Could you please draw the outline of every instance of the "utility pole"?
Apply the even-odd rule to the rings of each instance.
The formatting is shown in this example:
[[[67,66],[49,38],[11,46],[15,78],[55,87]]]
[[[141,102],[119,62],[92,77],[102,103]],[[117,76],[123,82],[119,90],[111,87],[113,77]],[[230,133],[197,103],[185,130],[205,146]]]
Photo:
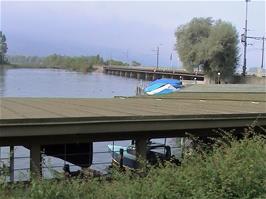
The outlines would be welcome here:
[[[246,67],[247,69],[246,64],[247,64],[246,59],[247,42],[247,24],[248,8],[248,4],[249,0],[246,0],[246,12],[245,21],[244,36],[242,34],[242,37],[245,37],[241,39],[244,44],[244,53],[243,68],[242,75],[245,76],[246,74]]]
[[[261,69],[263,69],[264,65],[264,42],[266,38],[263,36],[262,39],[263,40],[262,43],[262,56]]]
[[[129,65],[129,58],[128,60],[129,54],[128,48],[126,51],[126,60]]]
[[[172,54],[171,52],[170,59],[170,64],[173,74],[174,72],[172,62]]]
[[[157,51],[156,52],[157,56],[156,69],[157,71],[159,64],[159,46],[157,46]]]
[[[262,40],[262,56],[261,60],[262,60],[261,64],[261,68],[265,67],[264,66],[264,42],[266,39],[264,36],[262,37],[246,36],[246,40],[248,37],[249,39]]]

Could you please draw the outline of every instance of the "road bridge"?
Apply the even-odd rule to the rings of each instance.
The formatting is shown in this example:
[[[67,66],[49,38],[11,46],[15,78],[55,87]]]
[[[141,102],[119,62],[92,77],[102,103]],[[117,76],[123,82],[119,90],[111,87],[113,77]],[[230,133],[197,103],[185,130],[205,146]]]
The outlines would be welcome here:
[[[204,74],[200,72],[196,72],[192,73],[193,72],[187,72],[184,70],[178,69],[180,70],[175,70],[172,68],[160,68],[156,69],[149,67],[137,67],[117,66],[105,66],[104,65],[103,70],[106,74],[116,75],[126,77],[141,79],[146,80],[154,80],[160,78],[170,78],[182,80],[204,81]]]

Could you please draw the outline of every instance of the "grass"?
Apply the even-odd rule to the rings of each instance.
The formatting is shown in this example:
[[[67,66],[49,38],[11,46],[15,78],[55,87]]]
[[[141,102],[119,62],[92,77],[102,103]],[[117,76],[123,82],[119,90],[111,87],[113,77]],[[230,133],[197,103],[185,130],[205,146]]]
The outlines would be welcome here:
[[[82,180],[81,179],[42,181],[34,180],[27,186],[21,184],[11,185],[2,182],[0,186],[0,197],[11,198],[32,198],[52,199],[75,198],[79,199],[88,198],[107,199],[116,198],[120,199],[129,198],[134,199],[169,198],[210,198],[214,199],[223,198],[239,198],[243,199],[252,198],[266,198],[266,152],[265,137],[261,135],[256,135],[251,137],[247,136],[239,141],[231,137],[222,140],[218,140],[212,150],[207,152],[200,150],[194,151],[189,156],[185,156],[181,166],[168,163],[158,168],[151,167],[144,177],[135,173],[112,171],[112,181],[102,178]]]

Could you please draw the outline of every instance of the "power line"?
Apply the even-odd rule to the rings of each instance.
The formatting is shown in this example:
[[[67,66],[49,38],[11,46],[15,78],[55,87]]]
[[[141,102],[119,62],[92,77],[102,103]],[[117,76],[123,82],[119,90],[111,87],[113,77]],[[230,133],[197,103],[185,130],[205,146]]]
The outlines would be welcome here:
[[[243,68],[242,75],[244,76],[246,75],[246,71],[247,67],[246,68],[247,59],[246,61],[247,53],[247,39],[262,40],[262,53],[261,64],[261,68],[263,68],[264,64],[264,42],[266,38],[263,36],[264,37],[248,36],[247,33],[248,29],[247,27],[248,21],[247,23],[248,9],[248,2],[251,0],[245,0],[246,4],[246,14],[245,23],[244,34],[241,34],[241,41],[244,45],[244,53]]]
[[[264,61],[264,45],[265,37],[263,37],[262,40],[262,56],[261,69],[263,69]]]
[[[246,38],[247,40],[247,24],[248,8],[248,1],[250,0],[246,0],[246,9],[245,22],[244,35],[245,36],[241,35],[241,42],[243,39],[244,47],[244,53],[243,68],[242,75],[245,76],[246,74],[246,57],[247,43]]]

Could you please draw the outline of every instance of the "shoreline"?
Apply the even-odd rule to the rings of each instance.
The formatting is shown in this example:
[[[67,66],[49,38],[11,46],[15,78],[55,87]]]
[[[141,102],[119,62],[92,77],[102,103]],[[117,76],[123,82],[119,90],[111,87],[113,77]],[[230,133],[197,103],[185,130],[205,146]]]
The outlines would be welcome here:
[[[102,71],[102,66],[94,66],[90,69],[85,69],[84,71],[84,68],[77,69],[61,66],[50,66],[32,65],[14,64],[3,64],[5,65],[0,65],[0,68],[11,69],[56,69],[70,71],[85,73],[98,72]]]

